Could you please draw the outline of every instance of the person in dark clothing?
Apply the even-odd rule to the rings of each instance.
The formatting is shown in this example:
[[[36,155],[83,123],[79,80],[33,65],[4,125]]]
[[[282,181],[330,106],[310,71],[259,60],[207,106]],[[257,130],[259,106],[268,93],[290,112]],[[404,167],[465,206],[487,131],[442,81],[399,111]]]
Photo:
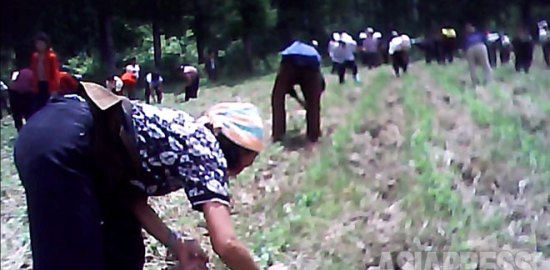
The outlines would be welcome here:
[[[211,51],[208,56],[208,58],[205,64],[205,69],[207,73],[209,81],[213,82],[217,81],[218,70],[216,57],[217,57],[216,53],[215,51]]]
[[[273,141],[278,141],[282,140],[286,131],[285,97],[296,84],[300,85],[305,101],[307,128],[307,138],[312,142],[316,142],[321,135],[320,124],[320,101],[323,90],[323,80],[320,68],[320,63],[321,57],[314,47],[304,43],[296,41],[282,52],[282,58],[279,71],[276,78],[272,93],[272,137]]]
[[[413,45],[418,48],[423,52],[425,57],[425,62],[430,65],[432,61],[438,61],[438,57],[436,45],[435,41],[435,37],[432,33],[425,38],[416,39],[416,40]]]
[[[541,44],[544,60],[548,68],[549,67],[550,69],[550,32],[547,21],[543,20],[538,23],[538,30],[539,41]]]
[[[452,63],[454,59],[454,54],[456,50],[457,45],[456,36],[456,32],[453,28],[447,27],[442,29],[441,30],[441,41],[439,49],[441,54],[440,63],[444,63],[442,64],[448,63]]]
[[[18,71],[16,71],[12,74],[11,83],[8,90],[9,96],[10,106],[15,127],[18,131],[22,128],[23,124],[23,120],[27,120],[30,116],[30,113],[32,109],[33,101],[33,96],[32,92],[33,86],[33,71],[29,68],[25,68]]]
[[[512,44],[514,52],[515,58],[515,68],[518,73],[522,70],[526,73],[528,73],[532,63],[533,59],[534,42],[532,38],[528,32],[528,30],[522,27],[518,32],[518,35],[512,40]]]

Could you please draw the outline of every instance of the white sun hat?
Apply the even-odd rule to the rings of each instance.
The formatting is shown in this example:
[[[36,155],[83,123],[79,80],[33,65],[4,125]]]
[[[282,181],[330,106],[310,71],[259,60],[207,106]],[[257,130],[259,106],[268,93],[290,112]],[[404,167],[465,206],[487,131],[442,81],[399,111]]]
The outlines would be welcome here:
[[[362,39],[366,39],[367,38],[367,34],[365,32],[361,32],[360,34],[359,32],[359,38]]]
[[[336,41],[340,41],[341,37],[341,35],[339,33],[335,32],[332,34],[332,38]]]

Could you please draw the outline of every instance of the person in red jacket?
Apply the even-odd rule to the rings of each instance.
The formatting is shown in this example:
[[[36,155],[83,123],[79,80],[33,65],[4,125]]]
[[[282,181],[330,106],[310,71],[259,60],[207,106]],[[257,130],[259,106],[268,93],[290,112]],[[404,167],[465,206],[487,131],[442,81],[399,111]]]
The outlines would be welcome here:
[[[35,95],[35,99],[31,114],[39,110],[44,106],[51,95],[59,91],[60,74],[59,71],[59,62],[56,54],[51,47],[50,38],[44,33],[39,33],[35,38],[35,46],[36,50],[31,57],[31,68],[33,72],[33,92]]]

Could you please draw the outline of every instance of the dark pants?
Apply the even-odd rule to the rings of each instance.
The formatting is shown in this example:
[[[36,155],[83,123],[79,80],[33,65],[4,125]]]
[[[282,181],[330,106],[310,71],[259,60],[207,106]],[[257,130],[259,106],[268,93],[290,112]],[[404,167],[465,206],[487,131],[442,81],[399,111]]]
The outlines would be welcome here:
[[[497,66],[497,44],[494,42],[490,43],[488,43],[488,54],[490,66],[494,68],[495,67]]]
[[[190,85],[185,88],[185,102],[189,101],[191,99],[195,99],[198,97],[199,83],[199,78],[197,74],[197,77],[195,77]]]
[[[100,270],[105,269],[142,269],[144,257],[143,243],[137,241],[141,235],[140,226],[127,207],[119,204],[102,205],[106,202],[99,197],[97,182],[94,178],[94,162],[91,155],[92,145],[91,132],[94,122],[87,103],[55,96],[40,111],[35,114],[21,130],[17,139],[14,152],[16,166],[26,194],[30,229],[33,269],[37,270],[66,269]]]
[[[149,104],[152,90],[154,90],[155,93],[157,97],[157,103],[159,104],[162,102],[162,98],[163,94],[160,86],[150,86],[148,83],[145,89],[145,100],[147,104]]]
[[[345,82],[345,74],[347,69],[351,69],[352,71],[353,76],[356,77],[358,70],[355,60],[348,60],[338,64],[338,68],[339,83],[342,84]]]
[[[32,104],[32,94],[28,93],[20,93],[9,90],[9,98],[11,111],[15,126],[18,131],[22,128],[23,124],[23,119],[27,120],[29,116],[30,111]]]
[[[550,68],[550,41],[546,41],[546,42],[542,44],[543,55],[545,62],[548,68],[549,66]]]
[[[50,96],[49,91],[49,85],[47,81],[42,81],[38,82],[38,93],[35,94],[33,98],[32,106],[29,112],[29,117],[30,117],[35,113],[41,109],[47,103]]]
[[[452,63],[454,59],[455,41],[454,39],[445,39],[445,37],[441,43],[441,47],[442,59],[443,63],[449,62],[447,63]]]
[[[395,51],[393,55],[391,56],[392,60],[392,65],[396,76],[400,76],[400,69],[402,69],[404,73],[406,73],[408,68],[408,52],[404,51]]]
[[[365,60],[366,66],[370,69],[371,69],[378,66],[380,61],[380,59],[379,61],[380,56],[378,52],[365,52]]]
[[[332,63],[331,74],[336,74],[338,69],[338,63],[337,63],[333,61]]]
[[[500,58],[501,64],[508,64],[510,60],[511,50],[511,46],[502,46],[500,49]]]
[[[514,45],[515,62],[515,68],[517,72],[524,71],[528,73],[533,61],[533,46],[532,42],[519,42]]]
[[[304,67],[298,66],[290,61],[282,61],[274,86],[272,94],[272,133],[273,141],[277,141],[281,140],[286,132],[286,119],[285,98],[288,91],[296,84],[300,85],[306,104],[307,138],[313,142],[317,141],[321,134],[320,125],[320,100],[323,89],[323,79],[319,68]]]

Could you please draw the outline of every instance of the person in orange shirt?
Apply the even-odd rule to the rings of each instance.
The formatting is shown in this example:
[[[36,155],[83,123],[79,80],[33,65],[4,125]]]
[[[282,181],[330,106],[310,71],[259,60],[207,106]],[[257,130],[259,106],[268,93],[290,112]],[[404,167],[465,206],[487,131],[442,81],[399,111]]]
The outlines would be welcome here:
[[[128,71],[126,71],[121,77],[122,82],[123,80],[123,90],[127,93],[127,97],[130,99],[134,99],[134,92],[135,88],[137,85],[137,77],[132,73]]]
[[[58,94],[62,95],[71,94],[76,94],[78,89],[78,85],[79,83],[77,79],[71,74],[70,73],[61,71],[60,73],[59,88]]]
[[[31,68],[33,72],[33,92],[35,95],[33,104],[31,114],[41,109],[45,105],[51,94],[59,92],[60,74],[59,69],[60,65],[56,54],[51,47],[50,38],[44,33],[39,33],[35,38],[35,46],[36,50],[31,57]]]

